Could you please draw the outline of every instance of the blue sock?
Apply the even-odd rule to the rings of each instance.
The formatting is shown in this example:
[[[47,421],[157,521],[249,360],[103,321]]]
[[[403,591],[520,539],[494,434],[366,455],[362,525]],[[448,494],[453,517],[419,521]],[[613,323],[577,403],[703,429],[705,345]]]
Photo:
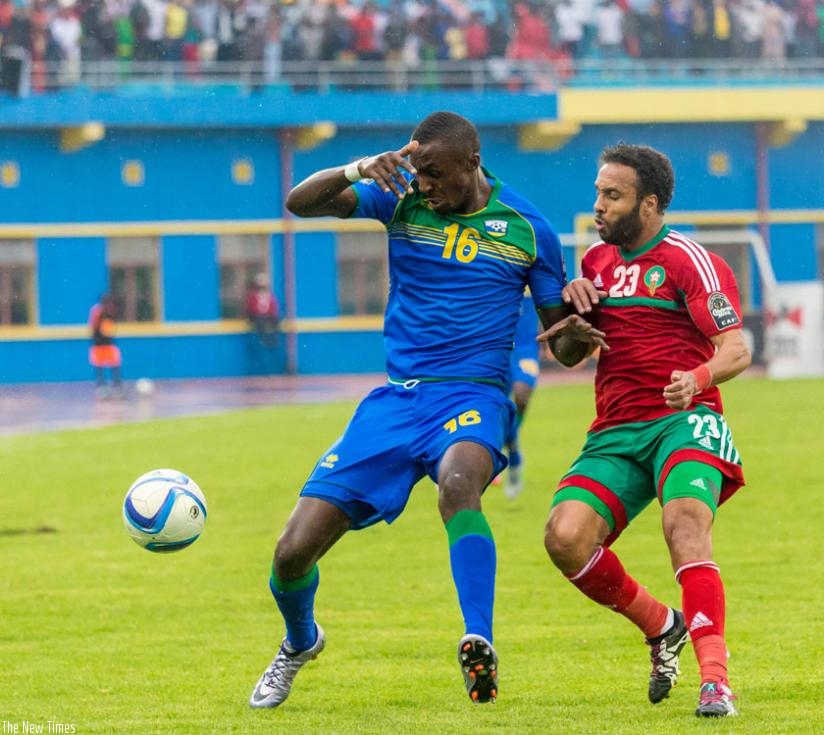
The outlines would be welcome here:
[[[452,517],[446,525],[450,546],[450,558],[452,573],[465,626],[465,632],[483,636],[488,642],[493,643],[492,629],[496,564],[496,550],[490,527],[481,511],[463,510]]]
[[[307,574],[297,580],[282,581],[278,580],[273,568],[271,573],[269,585],[271,591],[285,622],[287,639],[291,647],[296,651],[303,651],[312,647],[317,639],[317,631],[314,616],[314,598],[319,585],[319,571],[316,564]]]

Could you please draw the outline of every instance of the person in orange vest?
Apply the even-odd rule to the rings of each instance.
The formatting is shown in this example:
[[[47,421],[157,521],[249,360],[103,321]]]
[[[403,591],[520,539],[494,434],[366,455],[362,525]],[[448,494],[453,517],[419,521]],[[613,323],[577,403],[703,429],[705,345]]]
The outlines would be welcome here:
[[[89,351],[89,361],[94,370],[98,397],[105,398],[122,395],[121,376],[122,357],[120,349],[115,343],[115,334],[116,302],[112,295],[104,294],[92,308],[89,317],[89,325],[91,332],[91,343]],[[111,386],[107,380],[107,369],[110,374]]]

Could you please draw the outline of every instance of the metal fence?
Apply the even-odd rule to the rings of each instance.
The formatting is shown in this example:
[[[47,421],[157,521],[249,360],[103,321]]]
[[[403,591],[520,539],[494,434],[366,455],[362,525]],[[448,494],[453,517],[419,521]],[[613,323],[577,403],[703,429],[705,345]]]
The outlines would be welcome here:
[[[629,59],[535,62],[494,59],[479,61],[431,61],[413,65],[389,62],[241,62],[139,62],[128,60],[69,62],[41,64],[24,63],[23,75],[30,81],[24,93],[38,94],[76,88],[94,91],[149,91],[169,95],[211,87],[230,87],[240,91],[252,91],[264,89],[327,94],[336,91],[378,91],[467,90],[478,92],[493,90],[552,92],[563,86],[679,85],[780,84],[824,84],[824,58],[807,60],[790,60],[734,59],[647,60]]]

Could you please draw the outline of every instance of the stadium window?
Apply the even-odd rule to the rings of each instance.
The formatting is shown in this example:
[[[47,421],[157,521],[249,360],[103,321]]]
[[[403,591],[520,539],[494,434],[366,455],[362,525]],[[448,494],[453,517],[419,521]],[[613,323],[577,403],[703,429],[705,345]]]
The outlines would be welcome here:
[[[344,315],[381,315],[385,310],[388,286],[387,245],[385,232],[345,232],[338,235],[337,244],[337,258],[339,314]]]
[[[268,237],[261,234],[228,234],[219,237],[217,250],[220,275],[220,303],[221,317],[225,319],[243,318],[245,314],[245,299],[247,291],[255,276],[260,273],[269,274]]]
[[[115,237],[108,240],[107,249],[107,260],[109,271],[109,288],[119,307],[119,318],[125,322],[139,322],[154,321],[160,318],[159,300],[159,243],[156,237]]]
[[[34,243],[30,240],[0,240],[0,325],[19,325],[33,323],[34,271],[35,255]]]

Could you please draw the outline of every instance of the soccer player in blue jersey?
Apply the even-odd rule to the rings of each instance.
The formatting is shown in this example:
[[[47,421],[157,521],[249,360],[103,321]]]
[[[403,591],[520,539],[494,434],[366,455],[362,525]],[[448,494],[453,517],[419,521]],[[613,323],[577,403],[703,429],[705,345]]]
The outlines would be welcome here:
[[[514,347],[510,361],[510,382],[509,393],[515,405],[516,413],[511,431],[505,442],[505,449],[508,459],[508,466],[504,488],[505,496],[511,500],[518,497],[522,491],[524,482],[523,469],[523,453],[520,443],[520,431],[528,405],[537,383],[540,372],[540,362],[539,345],[537,339],[539,319],[530,296],[525,295],[523,301],[514,339]]]
[[[252,708],[276,707],[286,699],[299,669],[324,649],[325,634],[314,618],[314,600],[319,581],[318,560],[348,531],[395,520],[404,509],[414,485],[426,475],[438,484],[438,507],[446,529],[452,573],[466,630],[457,650],[468,696],[476,703],[494,701],[498,695],[497,662],[492,630],[496,556],[492,533],[480,505],[485,486],[507,465],[501,448],[514,420],[514,408],[506,393],[510,355],[524,289],[528,286],[546,326],[567,315],[561,295],[565,277],[559,240],[551,225],[530,203],[481,166],[479,135],[473,123],[451,112],[437,112],[423,120],[403,147],[314,173],[289,192],[285,206],[296,215],[374,218],[384,223],[388,233],[390,288],[384,323],[387,382],[364,397],[341,437],[322,455],[305,484],[275,548],[270,588],[285,622],[286,634],[277,654],[258,682],[249,700]]]

